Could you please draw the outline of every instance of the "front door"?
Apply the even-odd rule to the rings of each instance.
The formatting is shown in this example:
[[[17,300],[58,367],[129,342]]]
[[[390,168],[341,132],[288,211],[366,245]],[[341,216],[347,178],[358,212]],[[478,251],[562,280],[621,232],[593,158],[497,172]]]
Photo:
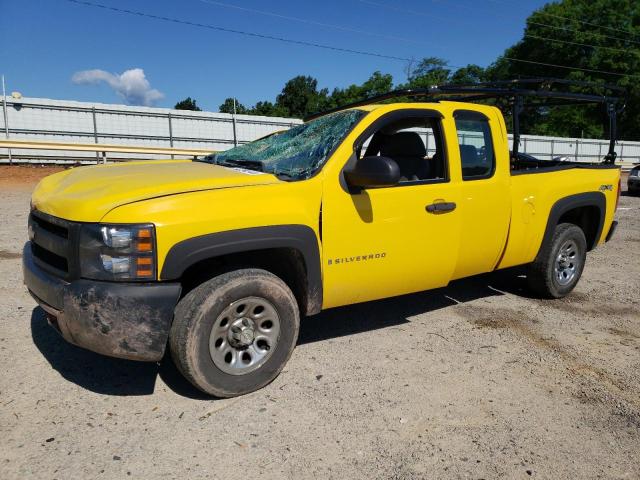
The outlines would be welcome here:
[[[358,193],[350,192],[348,186],[326,181],[322,209],[322,227],[324,294],[324,308],[410,293],[443,286],[449,282],[457,263],[460,227],[460,211],[450,206],[460,203],[459,184],[449,181],[447,156],[441,137],[440,119],[416,115],[416,125],[403,119],[399,122],[396,111],[391,124],[381,122],[379,133],[372,133],[365,153],[356,153],[365,159],[373,153],[390,157],[399,163],[403,178],[397,186],[365,189]],[[363,152],[363,145],[354,144],[354,152]],[[434,205],[448,203],[450,208],[439,209]],[[432,149],[427,152],[428,138]]]

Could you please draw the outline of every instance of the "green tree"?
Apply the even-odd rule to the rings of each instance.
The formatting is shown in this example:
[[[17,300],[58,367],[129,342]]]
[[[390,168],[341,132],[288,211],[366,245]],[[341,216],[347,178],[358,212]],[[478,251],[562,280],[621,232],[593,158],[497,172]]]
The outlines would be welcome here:
[[[282,107],[275,105],[271,102],[267,101],[258,101],[253,107],[249,109],[248,113],[254,115],[271,116],[288,117],[288,112]]]
[[[181,110],[201,111],[201,108],[198,107],[195,99],[190,98],[192,97],[188,97],[185,99],[180,101],[175,104],[174,109]]]
[[[304,118],[313,113],[323,110],[327,104],[328,89],[317,90],[317,80],[309,76],[296,76],[288,81],[276,99],[276,107],[281,108],[283,112],[287,112],[291,117]]]
[[[484,68],[474,64],[470,64],[465,67],[460,68],[454,72],[450,79],[450,83],[455,84],[474,84],[486,81],[487,79],[487,74]]]
[[[640,84],[638,74],[640,70],[640,3],[636,0],[564,0],[556,3],[550,3],[537,10],[528,18],[523,38],[508,50],[487,70],[491,79],[508,79],[522,77],[547,77],[615,84],[628,89],[629,97],[626,110],[619,121],[619,138],[640,139]],[[523,117],[523,132],[551,135],[600,137],[606,134],[603,124],[605,116],[601,106],[582,107],[570,106],[545,110],[539,110]],[[577,92],[594,90],[590,88],[573,88]],[[560,68],[549,65],[562,65],[574,68]],[[604,73],[605,71],[623,74],[615,75]],[[543,65],[526,62],[535,62],[547,64]]]
[[[230,97],[225,99],[225,100],[219,107],[219,112],[223,113],[234,114],[234,97]],[[243,105],[235,98],[235,113],[240,114],[244,114],[248,113],[247,108]]]
[[[448,62],[446,60],[436,57],[425,57],[414,67],[409,69],[408,76],[408,83],[401,87],[410,88],[428,88],[435,85],[439,85],[449,83],[451,71],[447,66]]]
[[[343,89],[339,88],[334,89],[328,99],[327,107],[332,108],[336,107],[368,98],[372,96],[387,93],[393,89],[393,78],[390,74],[386,74],[376,71],[361,85],[353,84]]]

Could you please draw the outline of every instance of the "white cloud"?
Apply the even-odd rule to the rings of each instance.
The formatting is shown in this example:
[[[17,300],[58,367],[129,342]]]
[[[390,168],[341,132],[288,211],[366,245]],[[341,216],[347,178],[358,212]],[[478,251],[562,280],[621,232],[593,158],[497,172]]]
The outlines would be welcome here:
[[[146,77],[143,69],[139,68],[125,70],[122,74],[114,74],[98,69],[88,70],[77,72],[72,76],[72,82],[79,85],[98,84],[102,82],[107,84],[127,103],[131,105],[153,106],[158,100],[164,98],[164,94],[156,89],[152,89],[150,84]]]

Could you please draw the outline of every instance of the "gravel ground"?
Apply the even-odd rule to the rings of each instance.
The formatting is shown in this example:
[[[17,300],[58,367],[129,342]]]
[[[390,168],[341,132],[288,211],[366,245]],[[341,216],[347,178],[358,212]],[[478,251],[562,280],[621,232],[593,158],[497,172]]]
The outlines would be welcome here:
[[[265,478],[640,478],[640,248],[640,198],[623,196],[617,216],[621,224],[613,241],[591,253],[582,280],[572,295],[560,301],[541,301],[528,297],[521,278],[511,272],[487,275],[457,282],[445,289],[332,310],[303,321],[299,344],[284,372],[271,385],[253,394],[231,400],[206,400],[180,377],[167,359],[156,365],[105,358],[66,344],[50,327],[22,284],[20,256],[32,183],[2,184],[0,216],[0,397],[0,479],[141,478],[245,478],[259,475]]]

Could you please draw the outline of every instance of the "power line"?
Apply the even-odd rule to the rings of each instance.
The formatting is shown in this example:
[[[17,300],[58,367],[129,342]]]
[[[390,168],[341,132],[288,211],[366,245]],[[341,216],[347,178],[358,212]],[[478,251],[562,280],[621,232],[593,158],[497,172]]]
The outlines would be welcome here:
[[[431,19],[437,19],[447,21],[449,20],[449,18],[432,14],[413,10],[392,5],[368,0],[355,0],[361,3],[384,8],[391,10],[394,10],[399,12],[425,17]]]
[[[364,51],[350,49],[286,38],[269,35],[261,34],[194,22],[132,10],[109,6],[97,3],[88,2],[83,0],[65,0],[72,3],[82,5],[143,17],[202,28],[260,38],[279,41],[281,42],[348,53],[398,60],[411,63],[412,59]],[[640,77],[640,75],[628,74],[575,67],[571,67],[519,59],[508,57],[502,57],[505,59],[511,61],[561,68],[572,70],[606,74],[618,76]],[[462,68],[462,67],[454,65],[446,65],[455,68]]]
[[[539,14],[557,18],[562,19],[568,21],[575,21],[587,25],[610,30],[612,31],[630,34],[635,36],[640,35],[628,30],[622,29],[601,25],[586,21],[582,20],[575,19],[545,12],[538,12]]]
[[[573,32],[591,35],[596,35],[602,38],[614,40],[622,42],[626,42],[640,45],[640,41],[638,41],[612,36],[597,32],[586,32],[574,28],[563,26],[559,26],[553,25],[527,20],[527,24],[551,28],[568,32]]]
[[[525,21],[530,24],[568,31],[585,34],[593,35],[597,35],[601,37],[619,41],[640,44],[640,41],[608,35],[604,34],[605,33],[591,31],[587,32],[566,26],[559,26],[528,20]],[[457,7],[465,9],[469,11],[480,11],[479,9],[471,7],[470,5],[458,4]],[[511,3],[503,2],[496,0],[488,0],[496,3],[500,3],[506,5],[512,5]],[[508,19],[516,18],[501,14],[497,15],[503,18]],[[534,14],[541,14],[544,12],[534,12]],[[576,21],[580,21],[576,19]]]
[[[625,49],[617,49],[614,47],[606,47],[606,46],[572,42],[562,40],[543,37],[536,37],[531,34],[524,33],[523,36],[528,36],[542,40],[549,41],[556,41],[562,43],[572,43],[578,45],[595,48],[600,48],[604,49],[621,51],[624,53],[629,53],[638,54],[635,52],[629,52]],[[640,44],[640,42],[636,41],[617,37],[607,36],[597,32],[585,32],[575,29],[567,28],[567,30],[585,34],[593,34],[600,35],[623,42],[628,42]],[[457,3],[455,7],[474,12],[480,11],[479,9],[469,6],[469,5]],[[556,26],[538,22],[534,22],[528,21],[528,23],[553,28],[561,28]],[[503,14],[499,14],[500,17],[509,19],[514,18]]]
[[[537,22],[527,20],[528,24],[536,25],[560,30],[600,36],[600,37],[624,42],[632,43],[640,45],[640,41],[606,35],[598,32],[586,32],[568,27],[563,27]],[[451,22],[452,19],[433,15],[388,4],[366,0],[355,0],[361,3],[384,8],[412,15],[418,15],[430,18],[436,18]],[[455,7],[474,12],[480,11],[479,9],[463,4],[456,4]],[[582,44],[581,45],[590,47],[617,50],[627,53],[626,49],[616,49],[613,47],[607,47],[598,45]],[[472,22],[462,21],[458,19],[453,20],[458,23],[464,23],[468,25],[477,25]],[[497,15],[506,19],[512,19],[513,17],[502,14]],[[543,40],[552,40],[542,37],[537,37]],[[571,43],[562,40],[555,41]],[[532,34],[523,34],[529,36]]]
[[[634,74],[626,74],[614,72],[600,70],[594,69],[588,69],[576,67],[571,67],[563,65],[553,64],[520,59],[505,56],[501,58],[503,58],[510,61],[526,63],[559,68],[580,71],[595,73],[599,73],[603,74],[612,75],[624,77],[636,77],[640,78],[640,75]]]
[[[97,3],[80,0],[65,0],[72,3],[87,6],[143,17],[202,28],[258,38],[273,40],[286,43],[341,52],[396,60],[408,62],[412,59],[402,57],[340,47],[323,44],[258,33],[245,31],[184,20],[127,9],[109,6]]]
[[[587,25],[610,30],[613,31],[629,34],[636,36],[640,35],[640,34],[629,30],[598,24],[574,18],[566,17],[559,15],[541,11],[537,11],[538,14],[552,17],[562,19],[568,21],[573,21],[581,23]],[[491,2],[500,4],[513,6],[514,4],[511,2],[507,2],[500,0],[488,0]]]
[[[251,13],[307,24],[330,28],[348,32],[372,36],[389,40],[401,41],[403,42],[423,45],[427,45],[426,43],[403,37],[399,37],[391,35],[380,34],[364,30],[361,30],[339,25],[325,23],[307,19],[280,14],[278,13],[255,9],[237,5],[211,0],[197,0],[203,3],[221,7],[234,9]]]
[[[578,71],[608,74],[617,76],[640,77],[640,75],[630,74],[625,74],[617,72],[613,72],[575,67],[571,67],[563,65],[558,65],[519,59],[503,56],[504,59],[515,62],[520,62],[532,64],[536,64],[542,66],[554,66],[561,68]],[[427,15],[420,12],[413,11],[383,3],[366,0],[356,0],[362,3],[365,3],[414,15],[418,14]],[[531,37],[547,41],[553,41],[563,43],[575,44],[588,47],[609,49],[613,47],[606,47],[602,46],[585,44],[541,37],[529,34],[524,34],[524,36],[531,36]],[[458,7],[476,12],[478,10],[465,5],[457,4]],[[620,50],[626,53],[632,53],[637,54],[637,52],[618,49],[614,50]],[[504,18],[510,18],[503,15],[501,16]]]
[[[531,38],[560,43],[586,47],[599,48],[608,50],[613,51],[622,52],[627,54],[640,55],[640,50],[633,50],[610,47],[600,46],[564,40],[557,39],[553,38],[543,37],[531,34],[524,34],[523,36]]]

